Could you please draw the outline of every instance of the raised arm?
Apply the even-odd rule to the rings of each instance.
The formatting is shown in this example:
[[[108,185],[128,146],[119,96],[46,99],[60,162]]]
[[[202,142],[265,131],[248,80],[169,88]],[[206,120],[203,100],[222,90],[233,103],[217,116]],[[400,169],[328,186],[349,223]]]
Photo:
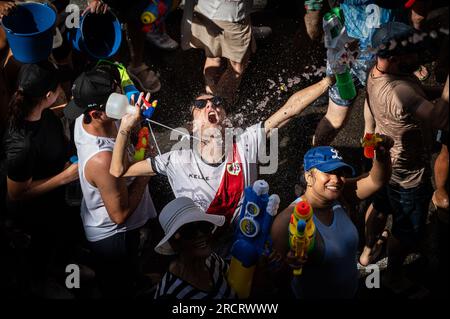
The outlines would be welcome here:
[[[131,164],[128,159],[127,152],[128,142],[129,144],[131,130],[140,122],[140,115],[139,106],[136,106],[136,110],[135,115],[127,114],[122,118],[121,123],[114,147],[109,173],[114,177],[131,176],[151,176],[155,175],[153,170],[149,161],[145,160]]]
[[[112,157],[111,152],[101,152],[92,158],[87,164],[85,168],[86,178],[98,188],[109,216],[114,223],[118,224],[122,224],[129,218],[139,205],[149,179],[148,177],[142,177],[136,178],[127,188],[126,181],[123,179],[114,177],[109,172],[109,168]]]
[[[376,124],[373,116],[371,111],[370,110],[368,102],[366,97],[364,105],[364,120],[365,124],[364,133],[375,133]]]
[[[328,90],[328,89],[334,82],[334,77],[326,77],[317,83],[305,88],[298,92],[292,95],[284,105],[276,112],[265,121],[264,126],[266,134],[270,134],[270,131],[275,128],[280,128],[289,122],[289,120],[298,115],[312,103]]]
[[[372,167],[368,175],[353,179],[347,181],[344,191],[344,196],[348,198],[350,202],[352,199],[363,200],[368,198],[374,194],[384,186],[389,180],[391,176],[391,163],[390,150],[393,145],[392,139],[386,136],[383,136],[384,141],[378,145],[375,151],[375,156]]]

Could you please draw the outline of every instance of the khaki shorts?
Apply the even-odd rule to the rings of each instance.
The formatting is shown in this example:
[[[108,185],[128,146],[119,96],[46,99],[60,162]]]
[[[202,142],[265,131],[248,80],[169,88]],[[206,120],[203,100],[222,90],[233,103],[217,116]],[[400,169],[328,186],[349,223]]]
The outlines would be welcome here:
[[[224,21],[212,20],[197,12],[194,12],[192,26],[192,35],[190,43],[191,47],[204,50],[207,57],[211,58],[222,57],[241,64],[249,50],[254,53],[256,49],[256,44],[252,34],[251,23],[249,18],[236,23]]]

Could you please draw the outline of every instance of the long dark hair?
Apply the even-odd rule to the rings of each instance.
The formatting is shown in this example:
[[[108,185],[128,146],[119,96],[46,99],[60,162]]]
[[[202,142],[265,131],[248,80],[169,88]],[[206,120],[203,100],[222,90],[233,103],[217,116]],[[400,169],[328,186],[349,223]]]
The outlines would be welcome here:
[[[43,97],[31,97],[25,94],[23,90],[19,88],[13,95],[9,104],[8,113],[8,117],[10,128],[16,130],[22,128],[24,123],[25,118],[29,115],[34,108],[40,103]]]

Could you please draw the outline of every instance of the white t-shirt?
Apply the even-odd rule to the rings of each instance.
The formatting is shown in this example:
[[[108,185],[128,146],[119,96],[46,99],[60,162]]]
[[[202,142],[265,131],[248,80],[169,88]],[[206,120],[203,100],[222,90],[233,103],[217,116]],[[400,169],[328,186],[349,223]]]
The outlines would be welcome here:
[[[110,218],[105,206],[99,190],[87,181],[85,174],[85,166],[92,157],[101,152],[112,152],[115,143],[115,139],[95,136],[88,133],[83,127],[83,114],[76,119],[74,131],[74,138],[77,149],[79,175],[83,198],[80,210],[85,233],[88,241],[93,242],[104,239],[119,233],[129,231],[141,227],[151,218],[156,217],[156,212],[147,186],[145,189],[141,201],[135,210],[123,224],[119,225],[113,222]],[[134,178],[126,178],[127,185],[131,184]]]
[[[221,182],[223,176],[227,167],[227,160],[218,166],[206,164],[201,158],[199,154],[191,149],[183,149],[169,152],[148,160],[156,173],[167,176],[172,189],[176,197],[187,197],[192,198],[194,202],[206,211],[214,199]],[[251,186],[257,179],[257,173],[258,153],[261,143],[265,143],[264,125],[261,122],[248,128],[240,135],[236,137],[236,145],[240,156],[244,177],[244,187]]]

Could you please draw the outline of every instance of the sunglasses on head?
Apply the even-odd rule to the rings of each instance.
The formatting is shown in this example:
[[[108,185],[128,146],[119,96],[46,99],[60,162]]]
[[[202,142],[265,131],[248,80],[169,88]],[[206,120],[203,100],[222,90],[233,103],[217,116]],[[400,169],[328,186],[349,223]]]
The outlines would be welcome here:
[[[217,107],[220,106],[224,106],[225,101],[224,100],[222,97],[216,96],[211,97],[213,98],[202,99],[198,99],[194,101],[194,107],[199,109],[203,109],[207,105],[208,101],[211,101],[213,105],[213,106]]]
[[[214,227],[214,225],[208,222],[204,221],[200,222],[195,222],[187,224],[181,227],[178,231],[178,232],[184,240],[185,239],[193,239],[197,237],[202,234],[207,235],[211,234],[212,231]]]

